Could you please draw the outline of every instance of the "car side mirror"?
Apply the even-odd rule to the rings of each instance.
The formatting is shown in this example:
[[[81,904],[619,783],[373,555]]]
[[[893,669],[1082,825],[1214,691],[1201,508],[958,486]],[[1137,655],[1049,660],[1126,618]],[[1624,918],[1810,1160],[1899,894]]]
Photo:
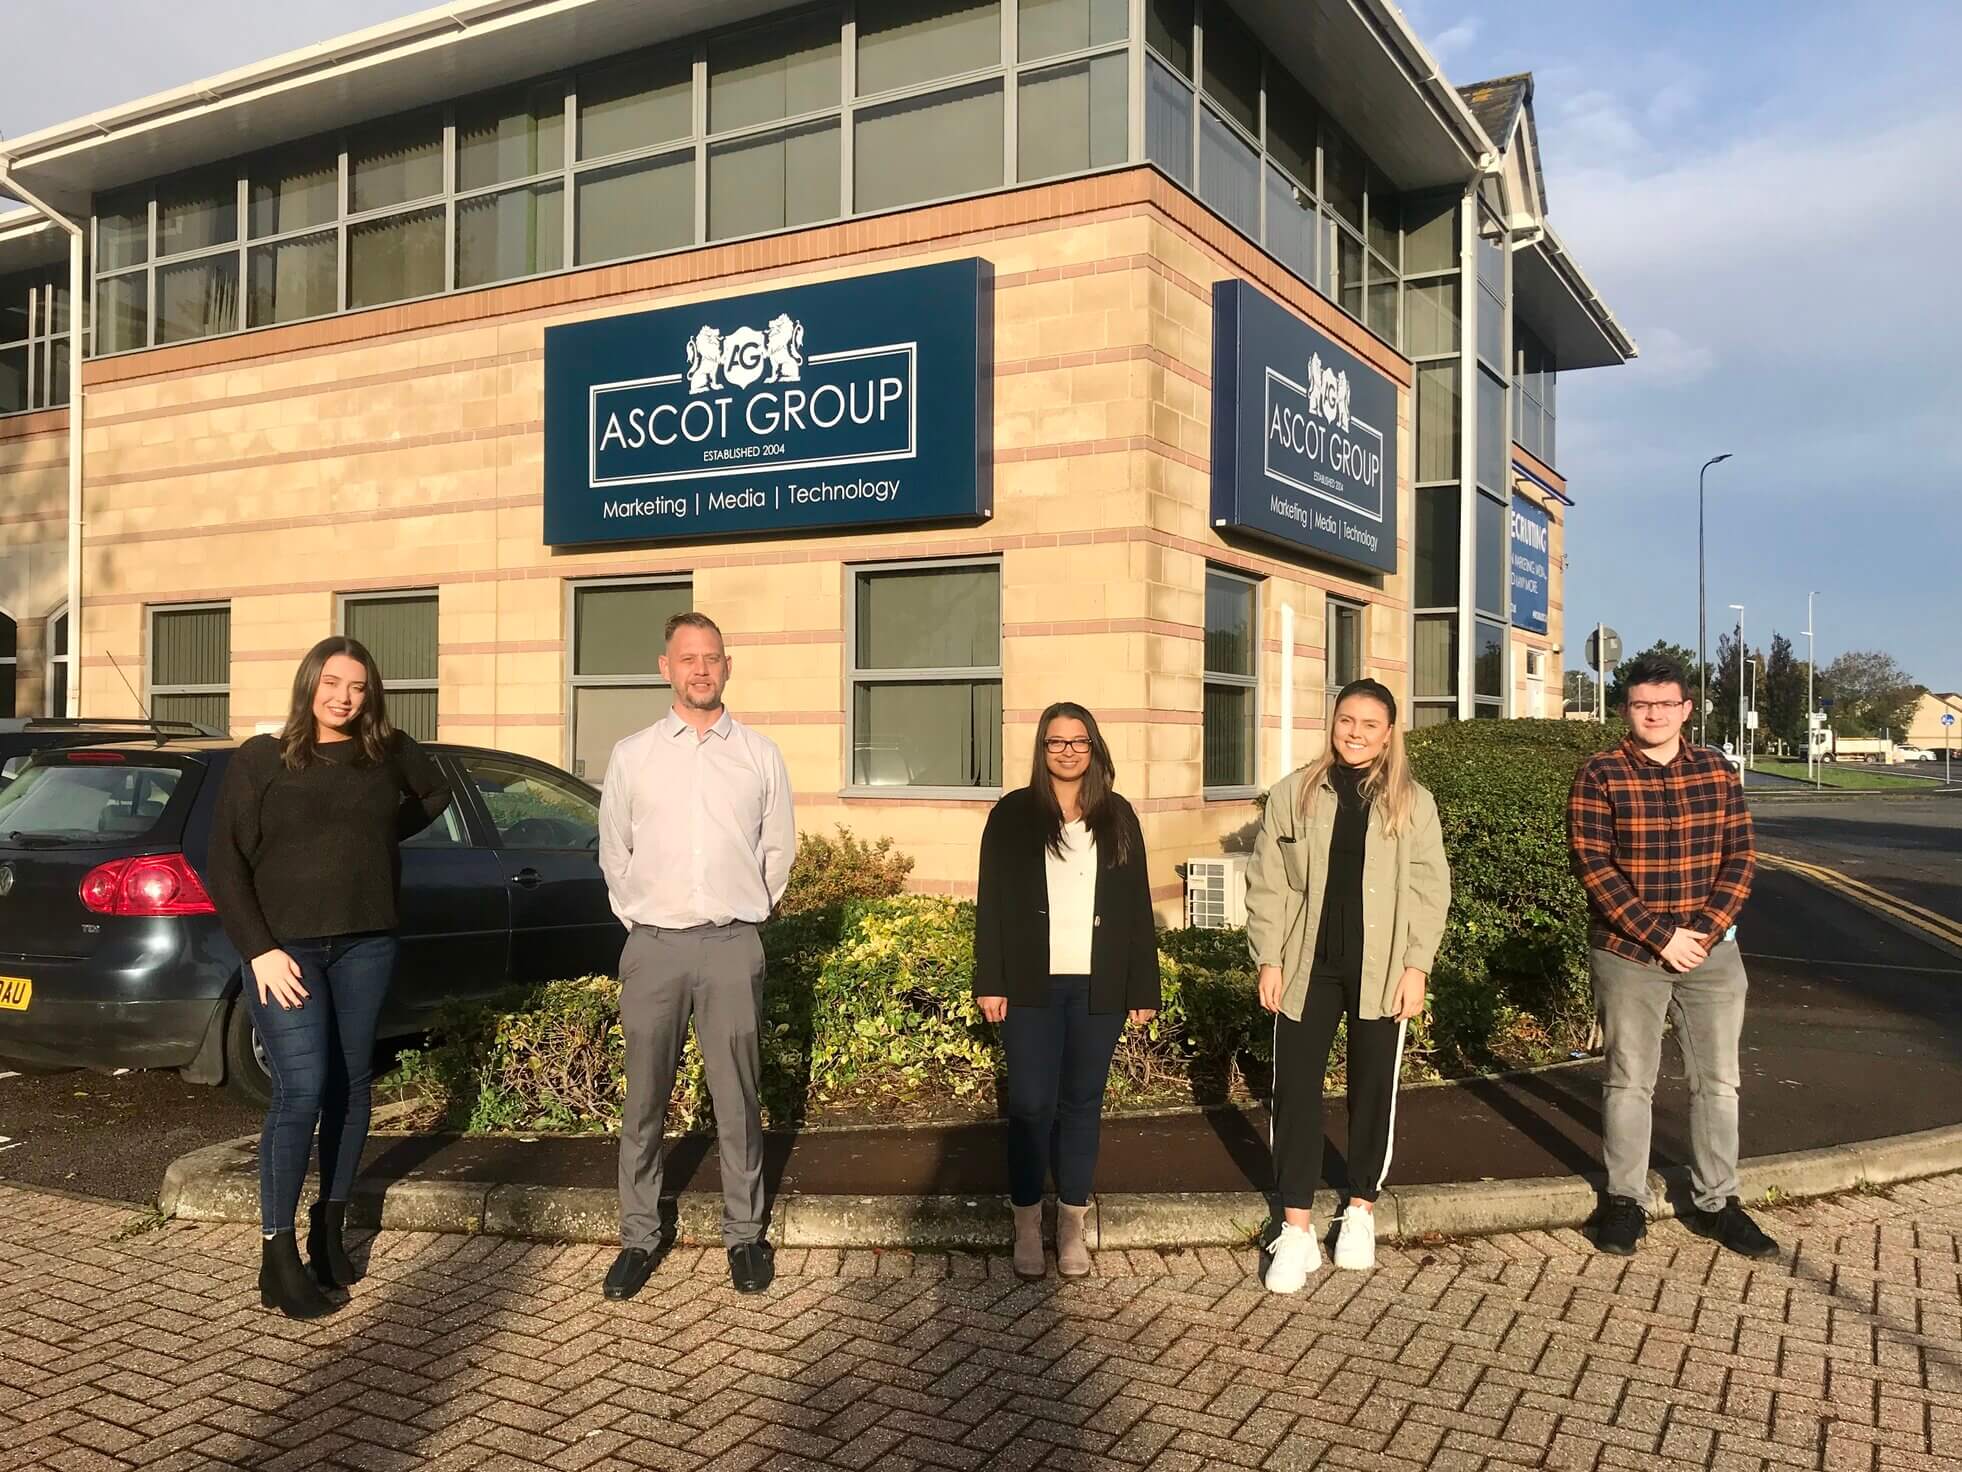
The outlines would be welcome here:
[[[17,755],[6,759],[4,763],[0,763],[0,782],[10,782],[19,775],[28,763],[29,759],[26,755]]]

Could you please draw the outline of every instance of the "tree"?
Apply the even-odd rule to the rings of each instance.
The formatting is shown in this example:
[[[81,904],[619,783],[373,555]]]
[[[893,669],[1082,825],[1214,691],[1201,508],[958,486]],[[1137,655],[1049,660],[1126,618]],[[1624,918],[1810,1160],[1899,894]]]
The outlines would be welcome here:
[[[1841,735],[1872,736],[1891,731],[1898,738],[1905,730],[1922,690],[1889,654],[1879,651],[1850,651],[1838,657],[1819,674],[1823,693],[1833,699],[1832,728]]]
[[[1683,668],[1687,682],[1687,695],[1693,701],[1698,697],[1697,662],[1694,652],[1659,638],[1643,654],[1661,654],[1675,660]],[[1625,654],[1623,661],[1614,668],[1614,674],[1609,686],[1607,704],[1610,711],[1618,711],[1626,701],[1626,685],[1623,673],[1637,656]]]
[[[1782,741],[1788,750],[1804,751],[1806,671],[1805,662],[1797,661],[1791,639],[1774,631],[1766,665],[1760,675],[1759,702],[1762,742]]]
[[[1598,680],[1592,672],[1584,669],[1566,670],[1563,682],[1563,712],[1577,711],[1592,715],[1595,709]]]
[[[1729,744],[1736,750],[1742,750],[1739,726],[1740,677],[1748,682],[1748,672],[1740,672],[1738,643],[1734,632],[1727,631],[1720,634],[1709,675],[1708,698],[1712,707],[1706,721],[1706,742],[1711,745]]]

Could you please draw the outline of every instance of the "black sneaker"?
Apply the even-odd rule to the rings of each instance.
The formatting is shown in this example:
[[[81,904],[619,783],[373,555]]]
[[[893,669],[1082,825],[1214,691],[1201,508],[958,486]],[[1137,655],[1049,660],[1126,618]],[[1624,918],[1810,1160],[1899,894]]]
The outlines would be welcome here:
[[[1610,1195],[1598,1217],[1596,1239],[1598,1249],[1603,1252],[1623,1256],[1632,1256],[1638,1244],[1646,1234],[1647,1218],[1643,1208],[1632,1198]]]
[[[764,1292],[771,1284],[774,1274],[773,1249],[767,1241],[760,1239],[753,1242],[741,1244],[728,1249],[728,1254],[732,1284],[738,1293],[755,1294]]]
[[[1738,1198],[1732,1196],[1721,1210],[1712,1213],[1695,1208],[1682,1218],[1684,1226],[1695,1234],[1716,1242],[1722,1247],[1747,1258],[1760,1259],[1775,1256],[1779,1250],[1777,1242],[1761,1230],[1740,1204]]]

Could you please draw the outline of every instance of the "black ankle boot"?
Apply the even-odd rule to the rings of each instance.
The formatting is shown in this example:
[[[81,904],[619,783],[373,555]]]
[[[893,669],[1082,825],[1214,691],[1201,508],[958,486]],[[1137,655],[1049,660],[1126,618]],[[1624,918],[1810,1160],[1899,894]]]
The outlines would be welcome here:
[[[312,1271],[317,1281],[326,1289],[351,1287],[361,1276],[348,1257],[344,1242],[344,1232],[347,1202],[316,1201],[311,1208],[307,1253]]]
[[[325,1316],[335,1311],[337,1305],[327,1297],[320,1285],[301,1263],[294,1232],[289,1229],[263,1237],[260,1288],[262,1305],[294,1319],[311,1319]]]

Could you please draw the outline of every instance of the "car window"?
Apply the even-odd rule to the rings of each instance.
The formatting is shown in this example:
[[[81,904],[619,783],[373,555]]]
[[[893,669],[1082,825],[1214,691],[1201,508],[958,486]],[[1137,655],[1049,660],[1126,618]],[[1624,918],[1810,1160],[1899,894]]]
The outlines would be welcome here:
[[[157,826],[183,773],[176,767],[153,767],[119,762],[31,765],[0,792],[0,834],[83,840],[107,837],[125,839],[144,837]]]
[[[501,847],[543,849],[593,849],[598,842],[598,811],[596,802],[570,779],[537,768],[485,758],[465,756],[459,759],[488,812]]]
[[[412,837],[404,841],[404,846],[414,848],[459,848],[468,846],[469,840],[460,802],[452,802],[436,820]]]

